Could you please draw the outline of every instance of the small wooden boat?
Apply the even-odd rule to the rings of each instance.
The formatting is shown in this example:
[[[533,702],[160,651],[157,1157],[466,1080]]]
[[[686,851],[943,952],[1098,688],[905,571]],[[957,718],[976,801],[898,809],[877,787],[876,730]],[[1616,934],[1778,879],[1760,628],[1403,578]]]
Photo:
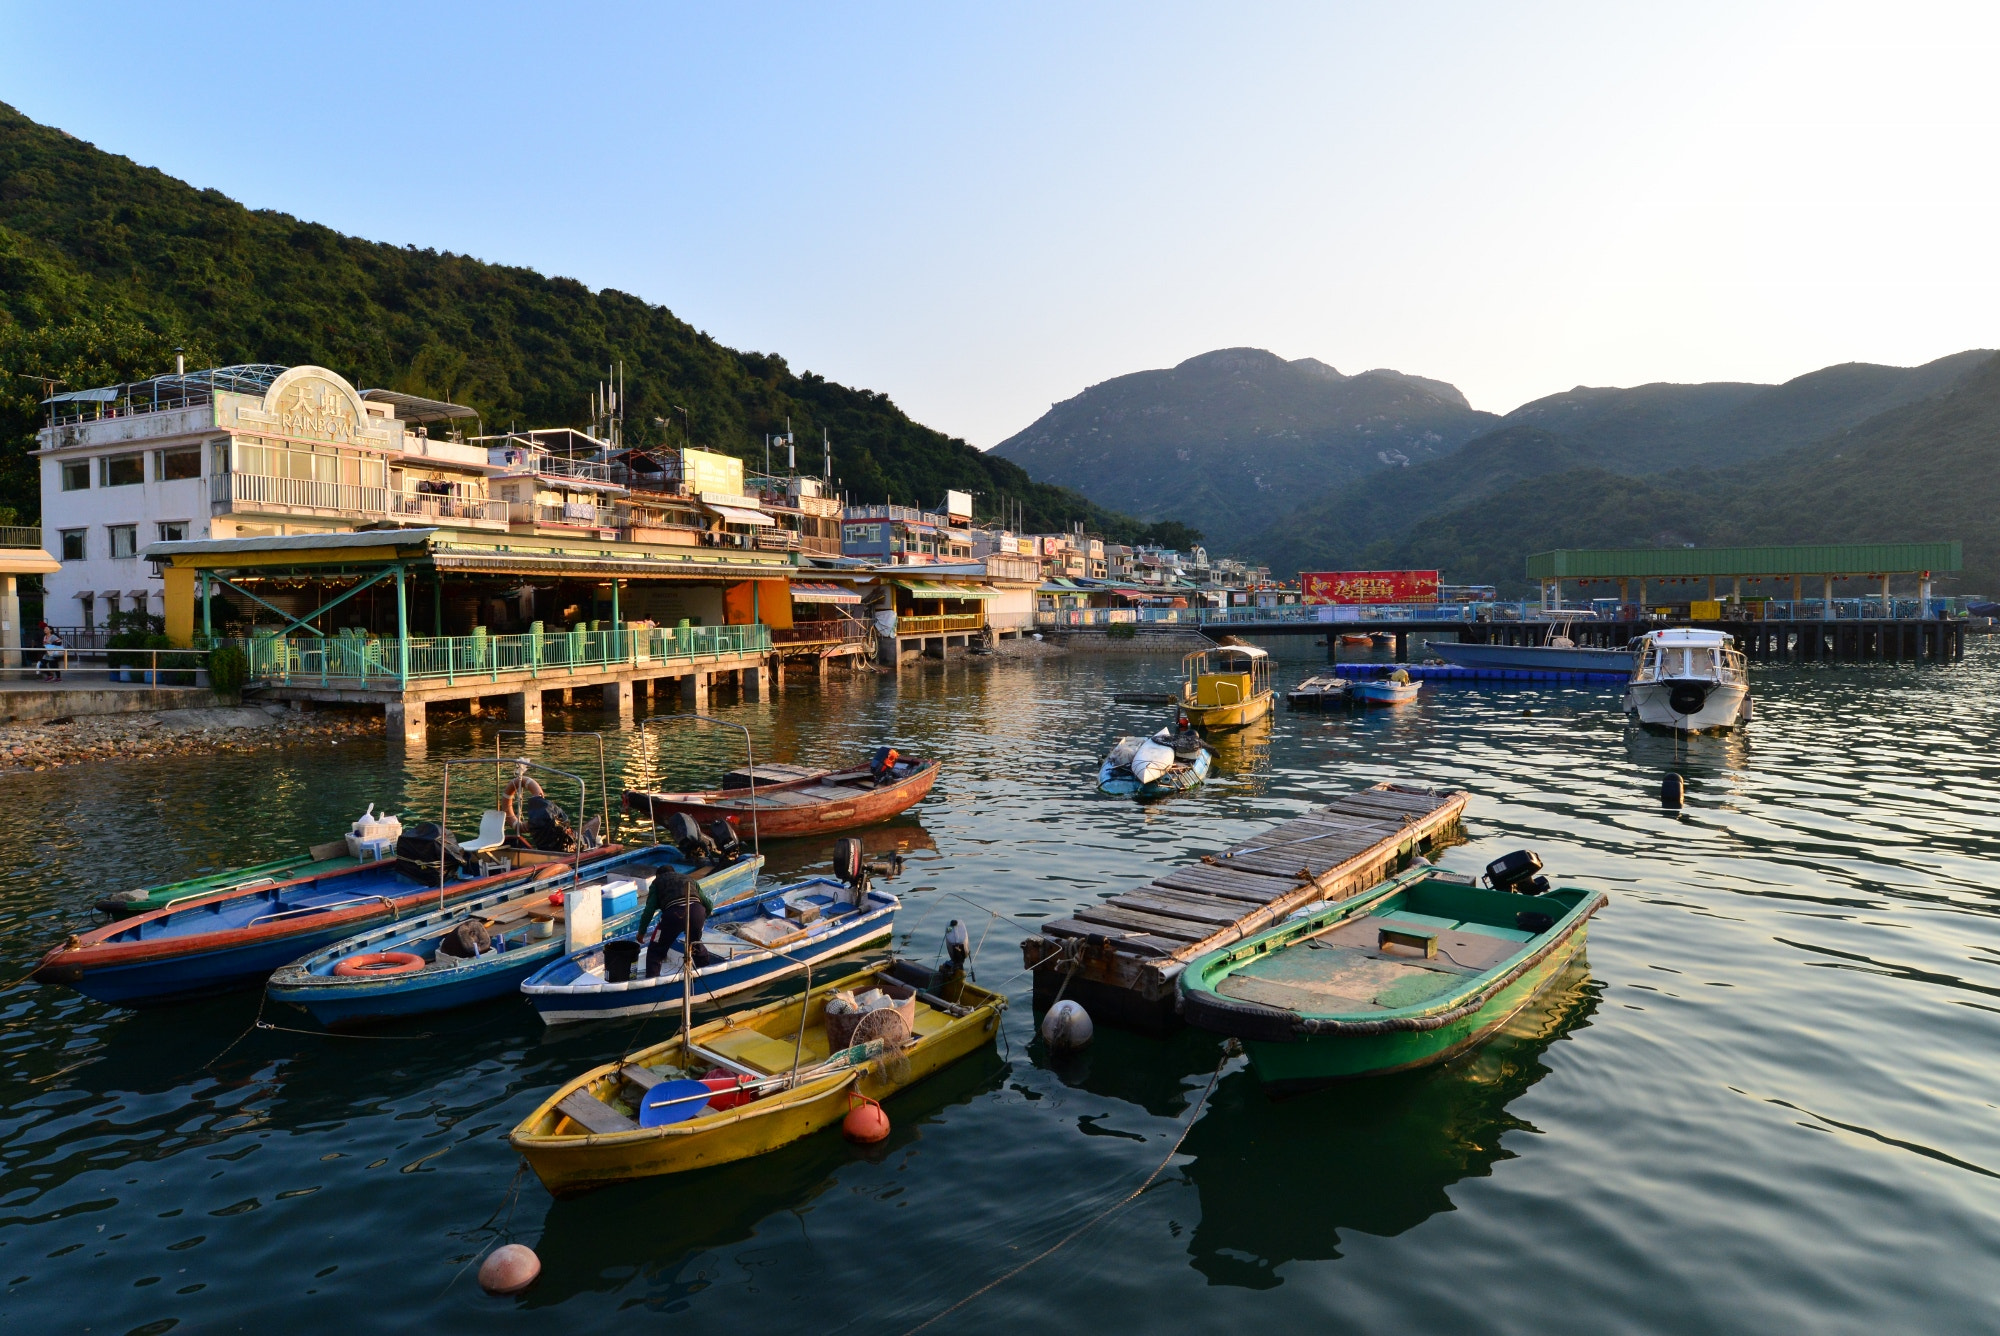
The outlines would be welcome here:
[[[513,1129],[509,1139],[552,1194],[565,1195],[631,1179],[675,1173],[747,1159],[829,1128],[846,1116],[853,1101],[884,1099],[993,1042],[1006,998],[966,981],[961,973],[938,979],[922,966],[893,962],[816,985],[809,993],[697,1026],[691,1032],[591,1070],[560,1087]],[[899,1020],[874,1024],[868,1011],[850,1035],[830,1035],[827,1002],[837,994],[855,994],[876,988],[896,1001],[884,1010]]]
[[[1405,704],[1416,700],[1423,684],[1421,680],[1410,680],[1405,673],[1400,681],[1393,676],[1387,678],[1355,680],[1350,686],[1349,697],[1354,703],[1369,706],[1391,706]]]
[[[927,796],[936,780],[938,761],[901,757],[890,748],[881,748],[867,765],[839,772],[810,772],[775,783],[764,783],[763,775],[774,768],[760,765],[753,788],[747,771],[726,776],[724,789],[702,792],[674,793],[625,792],[624,807],[661,824],[673,813],[686,813],[704,825],[718,818],[733,818],[741,833],[773,838],[821,835],[879,822],[901,813]]]
[[[1142,799],[1162,797],[1200,787],[1210,772],[1214,755],[1190,729],[1176,733],[1172,728],[1164,728],[1150,738],[1124,737],[1118,739],[1099,767],[1098,786],[1105,793]],[[1143,781],[1134,767],[1140,764],[1148,746],[1158,749],[1157,759],[1165,762],[1165,769]]]
[[[94,909],[120,919],[168,907],[174,903],[218,892],[262,886],[339,871],[356,865],[357,860],[348,854],[345,841],[332,841],[302,853],[234,869],[111,894],[96,901]]]
[[[663,868],[697,874],[703,899],[720,903],[753,894],[763,858],[751,855],[720,868],[698,868],[670,845],[635,849],[593,866],[589,879],[553,877],[484,894],[464,902],[357,934],[275,971],[265,987],[271,1000],[299,1007],[328,1028],[348,1027],[437,1011],[518,994],[522,981],[571,948],[567,909],[581,895],[600,896],[600,920],[589,944],[632,931],[653,877]],[[466,955],[458,938],[468,924],[486,944]]]
[[[1372,643],[1370,636],[1366,634],[1343,634],[1338,637],[1340,645],[1358,648],[1366,648],[1371,647]]]
[[[1349,702],[1349,684],[1347,680],[1327,671],[1307,678],[1286,695],[1288,707],[1294,710],[1324,710],[1346,706]]]
[[[1303,1086],[1428,1066],[1481,1042],[1553,980],[1583,945],[1586,923],[1607,902],[1603,891],[1561,887],[1529,894],[1489,889],[1435,868],[1416,868],[1350,900],[1301,916],[1193,960],[1179,978],[1183,1009],[1190,1024],[1241,1039],[1259,1080],[1272,1087]]]
[[[1241,727],[1269,714],[1273,703],[1268,652],[1257,646],[1232,642],[1188,654],[1183,660],[1183,680],[1177,706],[1196,728],[1205,730]]]
[[[865,872],[851,883],[828,877],[814,877],[716,909],[707,919],[700,943],[711,959],[691,972],[695,998],[709,1001],[806,971],[815,963],[888,939],[900,902],[893,894],[873,888]],[[523,980],[519,987],[547,1025],[680,1010],[687,981],[685,945],[677,936],[664,966],[655,978],[640,973],[643,948],[635,938],[624,935],[553,960]]]
[[[1194,1025],[1241,1039],[1258,1078],[1270,1087],[1295,1088],[1431,1065],[1482,1041],[1555,979],[1584,943],[1587,919],[1607,902],[1602,892],[1573,888],[1548,889],[1545,878],[1523,884],[1529,893],[1479,887],[1468,879],[1424,866],[1394,878],[1374,890],[1289,920],[1190,962],[1178,983],[1185,1018]]]
[[[569,873],[569,860],[448,881],[444,887],[409,875],[398,862],[383,861],[270,885],[220,892],[119,921],[71,937],[47,952],[32,978],[43,984],[68,986],[102,1002],[131,1007],[173,1001],[260,985],[275,969],[367,928],[525,881]],[[584,866],[624,851],[613,844],[581,855]]]

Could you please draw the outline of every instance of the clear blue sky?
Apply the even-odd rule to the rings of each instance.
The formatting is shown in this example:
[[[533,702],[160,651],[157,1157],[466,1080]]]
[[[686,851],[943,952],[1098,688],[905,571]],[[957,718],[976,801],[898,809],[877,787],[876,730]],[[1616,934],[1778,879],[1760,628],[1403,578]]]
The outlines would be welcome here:
[[[1449,380],[1494,411],[1573,385],[1786,377],[1841,360],[1911,363],[2000,340],[1995,95],[2000,8],[1992,5],[1057,5],[761,6],[418,4],[101,5],[0,0],[0,97],[32,117],[204,187],[370,238],[446,249],[616,287],[663,304],[732,346],[784,353],[793,366],[888,393],[922,421],[989,446],[1090,383],[1226,345],[1253,345],[1355,371],[1382,365]]]

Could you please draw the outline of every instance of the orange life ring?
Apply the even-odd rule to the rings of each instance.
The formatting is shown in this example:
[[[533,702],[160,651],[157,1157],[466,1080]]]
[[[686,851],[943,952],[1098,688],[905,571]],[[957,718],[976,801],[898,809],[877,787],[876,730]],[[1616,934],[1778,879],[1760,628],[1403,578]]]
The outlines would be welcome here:
[[[356,955],[342,960],[335,966],[333,973],[340,977],[387,977],[417,972],[425,968],[427,963],[420,955],[404,952],[382,952]]]

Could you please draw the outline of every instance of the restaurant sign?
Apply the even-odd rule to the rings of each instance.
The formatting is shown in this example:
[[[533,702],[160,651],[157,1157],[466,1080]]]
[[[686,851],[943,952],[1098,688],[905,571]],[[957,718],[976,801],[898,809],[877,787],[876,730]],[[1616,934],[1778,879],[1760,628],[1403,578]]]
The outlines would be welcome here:
[[[1439,593],[1439,573],[1435,571],[1358,571],[1302,573],[1300,577],[1303,599],[1306,604],[1366,604],[1435,603]]]

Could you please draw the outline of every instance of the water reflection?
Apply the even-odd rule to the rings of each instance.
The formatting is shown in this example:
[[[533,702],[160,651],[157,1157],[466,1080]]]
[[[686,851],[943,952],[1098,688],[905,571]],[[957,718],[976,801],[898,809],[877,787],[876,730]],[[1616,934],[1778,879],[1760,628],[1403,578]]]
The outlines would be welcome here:
[[[1472,1055],[1435,1070],[1353,1083],[1286,1099],[1270,1099],[1247,1069],[1223,1077],[1183,1148],[1195,1158],[1185,1172],[1200,1194],[1201,1214],[1188,1243],[1193,1266],[1213,1284],[1267,1289],[1283,1282],[1279,1270],[1290,1261],[1339,1258],[1342,1230],[1394,1237],[1453,1207],[1449,1189],[1463,1179],[1487,1174],[1495,1162],[1513,1156],[1501,1143],[1506,1132],[1535,1129],[1508,1113],[1508,1105],[1549,1072],[1541,1059],[1552,1042],[1588,1023],[1599,994],[1580,952],[1551,988]]]

